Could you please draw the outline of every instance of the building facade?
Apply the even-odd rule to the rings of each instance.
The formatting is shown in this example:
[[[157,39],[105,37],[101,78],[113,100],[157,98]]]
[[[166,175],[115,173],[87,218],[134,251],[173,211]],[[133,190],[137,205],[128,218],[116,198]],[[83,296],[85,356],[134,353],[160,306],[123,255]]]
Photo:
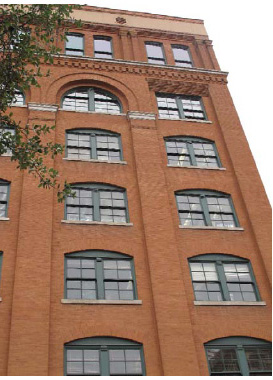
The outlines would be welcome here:
[[[64,154],[46,162],[59,171],[61,178],[71,184],[75,192],[75,198],[68,198],[65,203],[58,203],[56,192],[37,188],[36,180],[29,174],[16,170],[16,164],[10,161],[9,152],[0,158],[0,259],[1,265],[0,316],[0,375],[140,375],[269,375],[271,371],[271,303],[270,206],[227,87],[227,73],[221,71],[202,21],[141,13],[106,9],[86,6],[75,12],[75,17],[82,19],[82,27],[70,29],[60,55],[54,58],[50,77],[41,79],[41,88],[33,88],[25,94],[19,93],[12,108],[15,118],[23,123],[45,123],[56,126],[49,139],[67,146]]]

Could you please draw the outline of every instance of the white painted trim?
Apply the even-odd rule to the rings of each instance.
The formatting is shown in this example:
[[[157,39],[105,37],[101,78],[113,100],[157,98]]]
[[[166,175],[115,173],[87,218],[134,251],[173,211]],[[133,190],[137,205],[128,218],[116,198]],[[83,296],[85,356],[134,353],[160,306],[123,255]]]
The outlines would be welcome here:
[[[167,164],[167,167],[180,168],[194,169],[209,170],[215,170],[226,171],[226,168],[220,167],[222,168],[212,168],[206,167],[190,166],[181,166],[169,164]]]
[[[98,300],[80,299],[61,299],[61,303],[64,304],[80,304],[107,305],[142,305],[142,300]]]
[[[5,217],[0,217],[0,221],[9,221],[10,219],[11,218]]]
[[[126,116],[126,114],[124,113],[118,113],[120,114],[112,113],[99,112],[91,111],[74,110],[68,110],[61,108],[59,108],[59,111],[69,112],[73,112],[89,114],[98,114],[103,115],[120,116]]]
[[[190,226],[184,227],[186,226],[179,225],[179,228],[184,229],[193,229],[210,230],[221,230],[238,231],[244,231],[244,228],[240,227],[231,227],[233,228],[224,227],[206,226]]]
[[[12,153],[4,153],[0,156],[3,157],[11,157],[12,155]]]
[[[196,123],[197,122],[199,123],[212,124],[212,121],[196,119],[182,119],[162,117],[158,117],[158,120],[162,120],[179,121],[188,122],[192,122]]]
[[[19,105],[15,104],[12,104],[8,106],[11,107],[17,107],[22,108],[26,108],[29,106],[27,104]]]
[[[48,104],[43,104],[31,102],[28,103],[28,108],[29,110],[38,111],[44,111],[53,112],[57,112],[58,108],[58,105]]]
[[[61,223],[69,224],[90,225],[102,225],[119,226],[124,226],[126,227],[133,226],[133,223],[124,223],[118,222],[120,223],[111,222],[107,222],[91,221],[87,221],[69,220],[61,220]]]
[[[127,114],[128,118],[130,119],[134,119],[151,120],[156,120],[156,114],[154,113],[143,112],[137,111],[128,111]]]
[[[116,164],[126,165],[127,163],[127,161],[114,161],[104,160],[88,159],[85,160],[81,159],[77,159],[66,157],[62,159],[66,161],[75,161],[86,162],[99,163]]]
[[[250,301],[194,301],[194,305],[199,306],[266,306],[266,302],[262,301],[248,302]]]

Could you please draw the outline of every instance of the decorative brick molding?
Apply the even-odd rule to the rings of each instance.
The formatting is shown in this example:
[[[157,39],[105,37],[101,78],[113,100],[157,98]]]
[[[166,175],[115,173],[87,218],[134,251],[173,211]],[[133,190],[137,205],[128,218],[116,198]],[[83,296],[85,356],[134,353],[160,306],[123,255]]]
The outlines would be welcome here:
[[[38,111],[56,112],[57,112],[58,108],[58,105],[48,104],[43,104],[31,102],[28,103],[28,108],[29,110]]]
[[[127,114],[128,119],[133,119],[150,120],[155,120],[156,118],[156,114],[152,113],[136,111],[128,111]]]
[[[205,96],[209,96],[209,91],[207,83],[201,83],[193,81],[186,82],[184,81],[173,79],[172,81],[168,80],[154,79],[148,78],[147,80],[149,87],[152,91],[159,92],[165,92],[175,94],[175,93],[179,94]],[[196,77],[192,76],[191,80],[196,79],[198,81],[199,77],[196,73]],[[179,75],[182,76],[184,75]]]

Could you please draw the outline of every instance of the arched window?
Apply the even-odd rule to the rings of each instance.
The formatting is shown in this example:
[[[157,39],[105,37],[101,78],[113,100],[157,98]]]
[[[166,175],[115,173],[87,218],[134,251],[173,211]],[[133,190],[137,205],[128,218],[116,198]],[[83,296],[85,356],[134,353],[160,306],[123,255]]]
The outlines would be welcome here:
[[[122,188],[105,184],[93,183],[84,183],[80,184],[71,185],[73,192],[75,192],[75,197],[67,197],[65,207],[67,220],[90,221],[122,223],[129,222],[128,208],[127,205],[126,190]]]
[[[120,135],[116,133],[104,130],[88,129],[77,129],[73,130],[66,130],[66,154],[68,158],[78,160],[89,160],[110,161],[117,162],[122,160],[122,155],[121,142]]]
[[[234,256],[222,254],[206,254],[193,257],[189,259],[189,263],[191,274],[193,287],[196,301],[246,301],[251,302],[260,301],[260,297],[257,285],[256,284],[250,261],[246,259]]]
[[[113,337],[108,337],[101,336],[97,337],[85,338],[66,343],[64,347],[65,351],[65,375],[95,375],[99,376],[122,375],[132,376],[141,375],[145,375],[145,369],[143,349],[142,344],[130,340]]]
[[[25,97],[22,91],[18,90],[16,90],[15,93],[15,95],[12,101],[11,105],[14,106],[21,106],[25,104]]]
[[[137,295],[135,275],[133,258],[127,255],[115,252],[92,250],[88,251],[76,252],[65,255],[65,276],[66,280],[65,289],[65,298],[70,299],[75,299],[96,300],[100,299],[109,300],[132,300],[137,299]]]
[[[197,137],[181,136],[173,136],[165,138],[168,161],[169,166],[180,166],[189,167],[191,166],[205,168],[218,168],[222,166],[220,160],[215,144],[213,141],[206,139]]]
[[[65,110],[88,112],[88,111],[95,112],[117,114],[121,113],[122,111],[121,105],[117,97],[110,93],[106,91],[97,88],[83,87],[75,88],[69,91],[63,96],[62,103],[62,108]]]
[[[209,367],[210,375],[215,376],[271,376],[272,372],[272,344],[266,341],[254,338],[239,336],[232,337],[222,338],[213,340],[205,344],[205,348]]]
[[[190,190],[176,191],[176,198],[181,227],[203,227],[230,228],[238,227],[239,223],[235,211],[231,197],[227,194],[215,191],[211,191],[198,189],[194,189]]]
[[[3,218],[7,218],[8,214],[8,209],[9,191],[9,186],[10,186],[9,182],[5,181],[0,179],[0,219]]]

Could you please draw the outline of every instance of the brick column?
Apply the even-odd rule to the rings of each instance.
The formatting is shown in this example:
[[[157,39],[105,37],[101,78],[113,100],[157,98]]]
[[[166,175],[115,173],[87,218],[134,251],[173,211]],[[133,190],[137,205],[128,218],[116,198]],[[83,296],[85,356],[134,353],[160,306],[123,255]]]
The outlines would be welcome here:
[[[126,30],[120,30],[119,33],[121,41],[122,50],[123,54],[123,59],[126,60],[132,60],[133,58],[132,50],[131,46],[131,42],[129,40],[128,35],[129,37],[129,32]]]

